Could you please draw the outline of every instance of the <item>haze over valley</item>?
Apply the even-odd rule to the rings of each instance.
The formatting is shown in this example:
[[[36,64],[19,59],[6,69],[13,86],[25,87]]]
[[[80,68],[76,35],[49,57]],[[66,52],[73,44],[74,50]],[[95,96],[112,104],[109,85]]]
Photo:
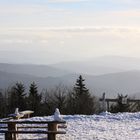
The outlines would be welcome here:
[[[111,96],[113,97],[117,95],[118,93],[132,95],[130,96],[135,96],[139,97],[140,87],[139,85],[140,81],[140,67],[139,62],[140,62],[138,58],[134,58],[114,56],[103,56],[105,57],[94,58],[83,61],[66,62],[62,62],[58,63],[45,65],[25,64],[12,64],[0,63],[0,88],[3,89],[8,88],[8,87],[13,85],[17,82],[21,82],[26,85],[26,88],[31,82],[35,81],[38,86],[40,90],[50,88],[52,88],[59,85],[60,84],[70,87],[74,86],[76,80],[80,74],[82,75],[88,88],[89,88],[92,93],[98,96],[101,96],[103,92],[106,92],[107,96]]]

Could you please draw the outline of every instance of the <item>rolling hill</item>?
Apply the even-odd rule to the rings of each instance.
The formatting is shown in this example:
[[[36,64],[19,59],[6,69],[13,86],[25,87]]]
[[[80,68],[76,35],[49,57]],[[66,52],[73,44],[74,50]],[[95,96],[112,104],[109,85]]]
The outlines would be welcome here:
[[[55,64],[50,65],[50,66],[64,70],[73,71],[75,73],[79,73],[91,75],[98,75],[111,73],[115,73],[128,71],[133,70],[140,70],[140,59],[138,58],[129,57],[111,56],[105,56],[101,57],[93,58],[83,61],[79,61],[67,62],[63,62]]]
[[[106,92],[106,95],[110,97],[117,96],[118,93],[133,95],[135,93],[139,93],[140,91],[140,85],[139,87],[140,79],[140,71],[129,71],[125,72],[115,73],[100,75],[101,76],[83,75],[84,80],[85,78],[86,80],[85,81],[87,88],[89,88],[92,93],[98,96],[101,96],[103,92]],[[18,82],[22,82],[27,88],[30,84],[30,83],[34,81],[38,86],[40,90],[54,87],[57,85],[61,84],[60,83],[67,86],[74,86],[75,83],[77,78],[78,78],[79,74],[67,74],[62,76],[54,77],[50,76],[46,77],[40,77],[31,75],[23,74],[18,73],[18,74],[1,71],[0,72],[0,88],[3,89],[4,89],[12,85],[18,81]]]
[[[0,88],[4,89],[12,85],[16,82],[22,82],[27,88],[32,81],[36,82],[40,90],[53,87],[60,84],[60,83],[70,87],[74,85],[79,75],[82,74],[84,79],[86,79],[86,85],[90,90],[92,93],[98,96],[101,96],[103,92],[106,92],[106,95],[111,97],[112,96],[117,96],[118,93],[133,95],[133,94],[139,97],[140,89],[139,82],[140,84],[140,67],[139,63],[140,63],[139,59],[135,58],[131,58],[114,56],[106,56],[104,57],[96,58],[83,61],[71,62],[66,62],[55,64],[50,65],[16,64],[10,64],[0,63]]]
[[[38,77],[49,77],[49,76],[53,77],[57,77],[62,76],[66,74],[69,74],[70,72],[66,70],[62,70],[58,68],[54,68],[50,66],[46,65],[41,65],[25,64],[12,64],[0,63],[0,71],[11,73],[18,74],[23,74],[30,75]]]

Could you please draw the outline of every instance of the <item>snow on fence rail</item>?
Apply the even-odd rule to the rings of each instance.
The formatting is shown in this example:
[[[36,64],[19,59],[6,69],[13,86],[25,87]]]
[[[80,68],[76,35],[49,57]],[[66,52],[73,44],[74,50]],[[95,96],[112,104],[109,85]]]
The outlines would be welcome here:
[[[4,124],[7,126],[0,126],[0,133],[4,133],[5,135],[5,140],[17,140],[18,138],[17,139],[17,134],[44,134],[48,135],[48,139],[47,139],[47,135],[46,138],[47,140],[56,140],[56,134],[66,134],[66,132],[58,129],[59,128],[66,128],[66,122],[64,121],[4,121],[0,122],[0,124]],[[39,130],[35,130],[35,128],[39,128]],[[43,130],[43,128],[47,128],[47,130]],[[39,125],[43,124],[43,126],[41,126]],[[23,126],[20,126],[21,125]],[[28,129],[29,128],[31,129]],[[20,129],[22,130],[19,130]]]

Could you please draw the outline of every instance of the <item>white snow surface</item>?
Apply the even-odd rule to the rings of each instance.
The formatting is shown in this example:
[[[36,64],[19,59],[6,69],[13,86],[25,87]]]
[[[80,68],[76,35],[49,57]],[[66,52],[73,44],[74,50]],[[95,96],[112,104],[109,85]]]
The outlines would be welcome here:
[[[136,113],[121,113],[113,114],[106,112],[105,112],[98,115],[62,115],[63,119],[67,122],[66,134],[57,135],[57,140],[140,140],[140,112]],[[34,135],[30,135],[20,134],[18,136],[20,140],[25,140],[29,139],[38,140],[45,140],[46,135],[40,135],[36,134]],[[52,120],[53,120],[53,116],[46,116],[44,117],[34,117],[27,120],[39,121]],[[1,133],[0,136],[0,140],[4,140],[4,137]]]

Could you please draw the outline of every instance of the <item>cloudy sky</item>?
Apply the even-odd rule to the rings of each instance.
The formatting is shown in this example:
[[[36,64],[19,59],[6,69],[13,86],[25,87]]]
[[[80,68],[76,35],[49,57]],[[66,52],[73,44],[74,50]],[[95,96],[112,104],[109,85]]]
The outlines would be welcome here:
[[[0,62],[25,63],[34,63],[43,64],[54,63],[62,61],[82,60],[100,56],[111,55],[115,55],[136,57],[140,57],[140,0],[21,0],[0,0]]]

